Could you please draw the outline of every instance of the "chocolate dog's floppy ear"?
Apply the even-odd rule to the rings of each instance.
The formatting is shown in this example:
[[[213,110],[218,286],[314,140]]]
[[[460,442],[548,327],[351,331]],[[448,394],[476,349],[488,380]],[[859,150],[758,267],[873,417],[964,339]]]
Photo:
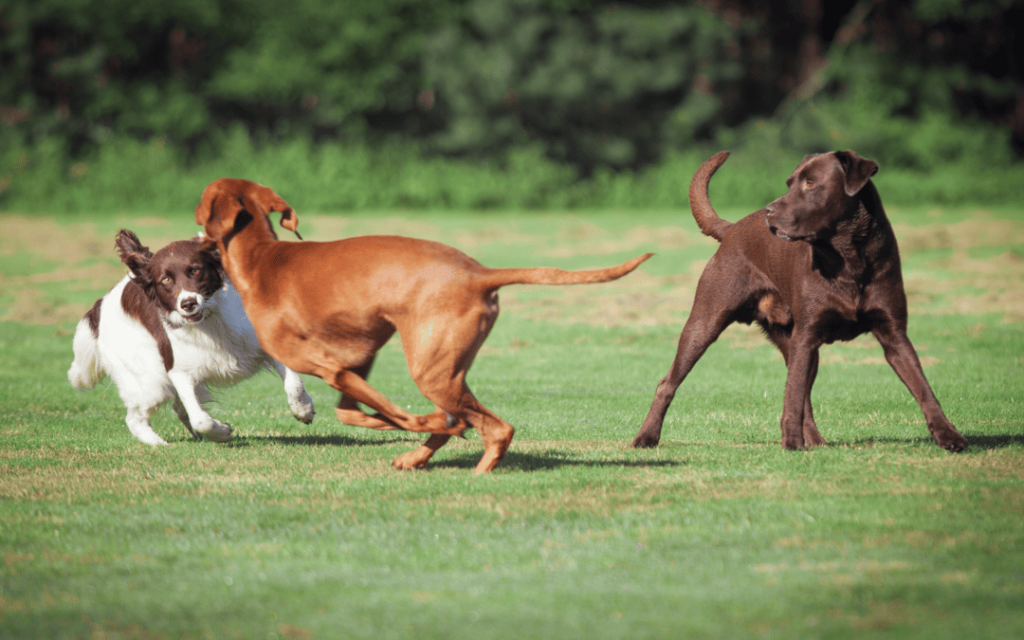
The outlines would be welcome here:
[[[865,186],[867,182],[878,170],[878,165],[873,161],[862,158],[852,151],[835,151],[835,155],[839,161],[845,173],[845,193],[849,196],[856,195]]]

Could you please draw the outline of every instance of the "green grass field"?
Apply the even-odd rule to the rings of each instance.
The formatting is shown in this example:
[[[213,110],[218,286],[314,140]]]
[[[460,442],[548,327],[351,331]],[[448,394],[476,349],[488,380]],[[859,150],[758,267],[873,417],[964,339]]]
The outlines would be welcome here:
[[[510,452],[492,475],[470,474],[483,449],[475,433],[442,449],[427,472],[396,472],[389,461],[419,444],[421,436],[347,428],[333,417],[336,394],[319,380],[306,378],[319,415],[308,427],[291,419],[280,383],[269,373],[220,392],[211,414],[234,425],[238,438],[228,445],[191,441],[168,406],[158,412],[153,426],[171,445],[153,450],[131,438],[114,385],[79,394],[66,381],[74,322],[124,273],[113,252],[113,234],[125,225],[154,249],[195,232],[191,211],[34,218],[0,215],[0,638],[165,639],[242,638],[863,638],[1015,638],[1024,632],[1024,212],[936,209],[889,211],[900,240],[911,311],[910,333],[945,412],[971,442],[968,452],[952,456],[933,445],[916,404],[888,366],[872,337],[824,348],[814,398],[819,427],[831,446],[807,452],[781,451],[779,426],[785,371],[781,358],[754,329],[733,326],[707,353],[676,395],[659,449],[636,451],[628,447],[672,358],[701,268],[715,249],[686,211],[577,214],[404,214],[299,217],[306,239],[320,240],[380,231],[442,240],[493,266],[597,267],[653,250],[658,255],[620,282],[571,288],[509,287],[502,291],[502,316],[471,371],[470,383],[480,400],[518,428]],[[421,413],[433,408],[414,390],[396,339],[383,351],[369,381],[397,402]]]

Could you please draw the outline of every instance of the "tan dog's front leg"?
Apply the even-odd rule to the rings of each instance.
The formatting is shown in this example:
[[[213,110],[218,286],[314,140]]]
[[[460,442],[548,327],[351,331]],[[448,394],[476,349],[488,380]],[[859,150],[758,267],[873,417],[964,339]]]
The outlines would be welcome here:
[[[449,414],[442,412],[426,415],[413,415],[400,408],[373,387],[358,374],[348,370],[341,370],[334,375],[333,381],[325,378],[331,386],[342,392],[343,398],[337,410],[340,419],[344,422],[348,419],[359,421],[358,426],[367,426],[378,429],[387,429],[386,425],[393,425],[402,430],[452,435],[461,435],[466,427],[465,421],[453,420]],[[351,408],[357,402],[364,404],[379,412],[380,418],[367,415],[357,409]],[[364,418],[359,418],[360,413]]]
[[[369,415],[357,408],[345,409],[339,406],[335,409],[339,421],[346,425],[362,427],[377,430],[401,430],[401,428],[392,423],[379,414]]]
[[[369,415],[360,409],[357,400],[342,392],[336,411],[339,421],[344,424],[379,430],[399,430],[398,425],[379,414]],[[350,371],[366,381],[374,360],[372,356],[365,364],[350,369]]]
[[[336,409],[336,413],[340,422],[347,425],[363,427],[378,430],[399,430],[400,428],[394,423],[387,420],[379,414],[369,415],[364,412],[359,408],[356,400],[349,396],[343,393]]]

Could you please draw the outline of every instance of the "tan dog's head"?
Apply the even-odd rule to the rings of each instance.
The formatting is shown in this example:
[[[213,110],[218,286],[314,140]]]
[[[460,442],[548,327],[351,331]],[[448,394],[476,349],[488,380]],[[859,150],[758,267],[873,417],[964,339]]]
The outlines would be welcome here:
[[[253,182],[241,179],[221,178],[210,183],[204,190],[200,201],[195,210],[196,223],[203,226],[206,236],[210,242],[224,241],[226,245],[228,240],[250,223],[262,224],[271,235],[276,238],[269,216],[270,211],[282,212],[281,226],[293,232],[301,240],[301,236],[297,230],[298,220],[297,215],[287,203],[271,189]]]

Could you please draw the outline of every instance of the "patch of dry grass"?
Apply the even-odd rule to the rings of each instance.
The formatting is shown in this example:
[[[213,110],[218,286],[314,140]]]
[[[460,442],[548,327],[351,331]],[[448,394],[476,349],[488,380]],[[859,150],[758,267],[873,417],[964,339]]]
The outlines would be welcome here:
[[[557,258],[635,253],[653,249],[662,255],[697,246],[706,247],[706,257],[692,262],[674,275],[654,275],[642,269],[618,281],[594,286],[538,289],[510,288],[502,292],[503,309],[519,317],[550,322],[609,327],[682,326],[691,306],[698,277],[717,244],[683,221],[679,226],[637,224],[620,234],[580,218],[567,217],[554,235],[524,232],[522,222],[493,222],[451,231],[434,222],[392,215],[376,219],[310,215],[304,222],[322,240],[378,232],[383,229],[447,243],[469,252],[492,246],[519,245],[539,256]],[[1011,250],[987,259],[971,258],[971,249],[1024,244],[1024,225],[979,214],[978,218],[949,225],[936,223],[923,226],[895,225],[905,261],[913,252],[952,249],[954,255],[935,261],[935,266],[955,275],[949,278],[934,278],[918,272],[907,274],[906,285],[912,313],[1001,313],[1008,322],[1024,321],[1024,257]],[[40,272],[25,276],[0,275],[0,293],[13,299],[0,310],[0,320],[37,324],[54,324],[76,319],[87,309],[64,300],[58,290],[101,294],[124,274],[110,239],[102,238],[93,222],[60,223],[53,219],[12,216],[5,220],[5,234],[0,239],[0,256],[19,256],[51,265]],[[156,250],[174,239],[162,218],[142,218],[132,223],[145,244]],[[744,342],[748,337],[733,333],[732,338]],[[875,357],[862,363],[878,364]],[[936,300],[951,301],[938,306]]]
[[[0,270],[0,296],[12,298],[0,308],[0,321],[42,325],[51,325],[77,320],[88,310],[88,306],[68,301],[68,292],[92,292],[98,296],[110,289],[126,272],[115,251],[113,237],[103,238],[93,222],[62,223],[47,217],[6,216],[4,222],[5,233],[0,236],[0,258],[39,265],[39,269],[29,275],[12,275]],[[152,231],[167,226],[167,221],[161,218],[139,218],[133,227],[146,245],[155,250],[178,238],[168,236],[166,231]]]

